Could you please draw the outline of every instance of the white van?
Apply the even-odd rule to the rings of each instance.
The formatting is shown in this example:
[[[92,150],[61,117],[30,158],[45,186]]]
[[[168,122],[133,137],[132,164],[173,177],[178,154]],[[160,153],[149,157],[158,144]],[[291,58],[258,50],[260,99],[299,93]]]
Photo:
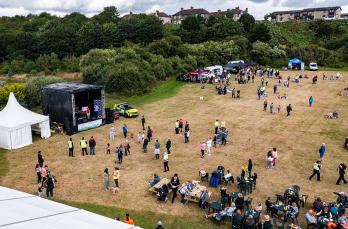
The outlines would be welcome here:
[[[313,62],[312,61],[309,65],[310,72],[311,71],[317,71],[318,70],[318,66],[317,63]]]
[[[209,71],[208,76],[209,78],[212,77],[219,75],[221,75],[223,72],[223,67],[220,65],[214,65],[216,66],[212,66],[204,68],[205,71]]]

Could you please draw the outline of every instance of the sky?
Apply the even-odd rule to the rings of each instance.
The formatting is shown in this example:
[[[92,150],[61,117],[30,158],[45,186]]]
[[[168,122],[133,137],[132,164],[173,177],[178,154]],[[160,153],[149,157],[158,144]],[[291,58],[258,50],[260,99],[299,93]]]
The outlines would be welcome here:
[[[122,15],[131,11],[134,13],[149,13],[154,12],[157,10],[163,11],[170,15],[176,13],[182,8],[187,8],[191,7],[198,8],[203,8],[209,11],[225,10],[229,8],[231,9],[238,6],[242,9],[248,8],[249,13],[253,15],[257,19],[262,19],[265,14],[275,11],[308,8],[326,6],[341,6],[344,13],[348,13],[348,0],[0,0],[0,16],[26,15],[30,13],[34,14],[38,14],[45,11],[59,16],[63,16],[72,12],[80,12],[90,17],[102,11],[105,6],[116,6]]]

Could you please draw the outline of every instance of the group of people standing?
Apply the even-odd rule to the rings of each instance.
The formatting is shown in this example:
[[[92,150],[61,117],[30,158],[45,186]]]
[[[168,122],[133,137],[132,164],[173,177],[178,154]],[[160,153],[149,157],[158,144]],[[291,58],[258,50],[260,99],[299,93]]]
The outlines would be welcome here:
[[[42,190],[46,188],[46,197],[49,198],[53,198],[53,192],[55,185],[56,180],[55,179],[50,170],[47,164],[45,166],[44,163],[44,157],[41,152],[42,151],[38,151],[38,153],[37,158],[38,162],[35,167],[36,174],[37,174],[38,194],[39,197],[43,197]]]

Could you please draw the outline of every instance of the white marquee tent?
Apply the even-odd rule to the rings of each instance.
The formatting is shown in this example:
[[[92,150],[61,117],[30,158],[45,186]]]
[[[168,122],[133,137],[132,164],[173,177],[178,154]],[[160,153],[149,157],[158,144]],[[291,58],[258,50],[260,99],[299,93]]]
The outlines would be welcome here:
[[[49,138],[51,134],[50,131],[49,121],[49,117],[35,113],[21,106],[16,99],[13,93],[11,92],[7,103],[4,109],[0,113],[0,148],[11,149],[15,149],[23,147],[32,144],[32,125],[38,124],[36,125],[40,130],[42,138]]]
[[[9,229],[71,229],[141,229],[141,228],[118,221],[77,208],[62,204],[22,192],[0,186],[0,228]]]

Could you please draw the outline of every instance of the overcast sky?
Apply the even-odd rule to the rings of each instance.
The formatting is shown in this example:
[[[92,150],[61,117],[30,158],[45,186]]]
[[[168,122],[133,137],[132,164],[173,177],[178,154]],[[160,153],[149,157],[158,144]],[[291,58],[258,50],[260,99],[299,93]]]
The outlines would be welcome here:
[[[243,9],[248,8],[250,14],[254,15],[257,19],[262,19],[264,15],[272,11],[298,9],[309,7],[332,6],[342,6],[343,11],[348,13],[348,0],[0,0],[0,16],[26,15],[29,13],[34,13],[36,14],[44,11],[61,16],[74,12],[80,12],[85,14],[88,16],[92,16],[102,11],[103,7],[112,5],[117,7],[122,15],[130,11],[135,13],[144,12],[149,13],[158,10],[164,11],[168,14],[173,14],[180,10],[180,8],[188,8],[192,6],[196,8],[204,8],[209,11],[215,11],[219,9],[224,10],[230,8],[234,8],[238,6]]]

